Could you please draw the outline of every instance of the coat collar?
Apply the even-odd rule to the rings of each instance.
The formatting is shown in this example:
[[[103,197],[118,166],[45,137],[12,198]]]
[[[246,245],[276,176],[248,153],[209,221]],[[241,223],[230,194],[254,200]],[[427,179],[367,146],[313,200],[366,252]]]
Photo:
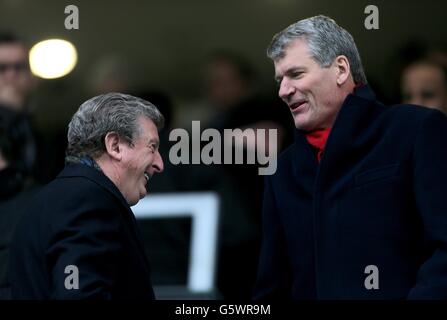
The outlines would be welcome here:
[[[94,168],[90,166],[83,164],[69,164],[64,168],[57,178],[68,177],[83,177],[88,179],[94,182],[99,185],[113,195],[126,209],[130,211],[130,207],[122,194],[116,186],[105,174]]]
[[[386,107],[375,100],[375,94],[369,86],[365,85],[356,89],[353,94],[349,94],[345,100],[333,126],[331,133],[328,138],[325,151],[323,154],[320,171],[326,171],[334,175],[354,167],[358,163],[365,153],[366,148],[368,148],[368,141],[371,141],[370,136],[376,130],[370,130],[371,126],[375,125],[377,117],[383,112]],[[333,166],[338,170],[327,170]]]

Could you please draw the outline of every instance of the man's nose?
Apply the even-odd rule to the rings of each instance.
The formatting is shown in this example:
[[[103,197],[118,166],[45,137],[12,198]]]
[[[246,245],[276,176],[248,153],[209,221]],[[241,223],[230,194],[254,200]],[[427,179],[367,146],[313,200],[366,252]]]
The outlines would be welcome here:
[[[153,163],[153,167],[155,172],[159,173],[163,172],[164,168],[164,165],[163,160],[160,153],[157,151],[155,155],[155,158]]]
[[[278,95],[281,99],[287,102],[291,96],[292,96],[295,91],[295,89],[294,87],[287,78],[283,78],[280,84]]]

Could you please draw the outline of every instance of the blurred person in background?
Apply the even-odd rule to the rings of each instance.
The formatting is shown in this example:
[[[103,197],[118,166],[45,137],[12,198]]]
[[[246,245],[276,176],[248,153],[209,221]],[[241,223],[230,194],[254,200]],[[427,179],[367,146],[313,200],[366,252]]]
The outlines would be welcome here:
[[[433,54],[429,54],[414,61],[413,61],[404,68],[401,77],[401,88],[402,102],[405,103],[419,105],[438,109],[447,114],[447,60]]]
[[[29,65],[28,54],[28,48],[25,43],[13,34],[4,33],[0,33],[0,100],[4,106],[19,112],[24,112],[28,111],[28,103],[29,94],[34,85],[33,77],[32,77]]]
[[[42,184],[46,183],[53,179],[63,165],[63,158],[65,145],[60,143],[59,133],[54,138],[45,136],[40,128],[37,128],[34,115],[35,110],[35,106],[32,102],[38,80],[31,73],[29,62],[29,47],[22,39],[11,33],[0,32],[0,116],[8,114],[14,113],[16,118],[16,126],[17,134],[20,135],[21,142],[16,148],[16,152],[20,154],[16,159],[15,166],[21,170],[27,176],[33,178],[35,182]]]

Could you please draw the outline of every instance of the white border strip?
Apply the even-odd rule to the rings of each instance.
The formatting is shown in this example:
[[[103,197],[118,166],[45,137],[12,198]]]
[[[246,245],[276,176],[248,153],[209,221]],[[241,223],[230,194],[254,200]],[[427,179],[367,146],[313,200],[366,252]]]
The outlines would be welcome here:
[[[219,205],[219,199],[216,193],[210,192],[199,192],[195,193],[174,193],[152,194],[139,201],[139,203],[131,208],[134,214],[137,219],[142,219],[164,217],[192,217],[192,223],[190,253],[188,276],[188,289],[195,293],[201,293],[210,292],[214,290],[218,225]]]

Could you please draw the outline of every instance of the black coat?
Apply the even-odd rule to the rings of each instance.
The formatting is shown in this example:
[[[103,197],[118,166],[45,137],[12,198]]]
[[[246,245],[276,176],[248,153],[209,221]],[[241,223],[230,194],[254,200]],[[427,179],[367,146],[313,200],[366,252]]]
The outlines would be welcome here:
[[[89,166],[79,164],[66,166],[56,179],[45,187],[36,196],[18,227],[12,242],[10,256],[10,280],[13,299],[82,299],[87,298],[110,299],[155,299],[151,284],[149,264],[143,248],[135,218],[123,196],[116,187],[103,173]],[[77,266],[79,273],[79,289],[67,289],[65,285],[67,277],[74,275],[73,271],[65,268],[71,265]]]
[[[295,143],[280,156],[276,173],[266,178],[263,213],[264,237],[255,297],[259,299],[285,297],[295,299],[416,299],[447,298],[447,119],[440,111],[409,105],[387,107],[377,102],[371,90],[366,85],[347,97],[329,136],[320,165],[302,131],[296,131]],[[370,264],[378,268],[378,289],[367,289],[365,282],[370,273],[366,269]]]

